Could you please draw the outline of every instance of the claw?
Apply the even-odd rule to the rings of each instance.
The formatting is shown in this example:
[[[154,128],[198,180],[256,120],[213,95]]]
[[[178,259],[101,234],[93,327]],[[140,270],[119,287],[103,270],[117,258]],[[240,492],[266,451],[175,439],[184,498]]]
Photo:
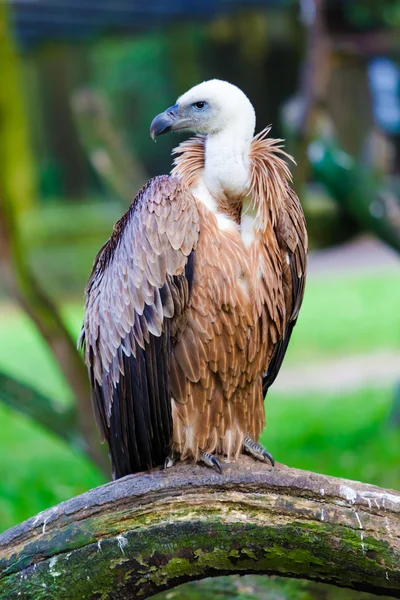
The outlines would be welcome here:
[[[266,459],[270,462],[273,467],[275,466],[275,461],[272,455],[260,444],[254,441],[250,437],[245,437],[243,444],[245,449],[252,455],[256,458],[263,461]]]
[[[171,467],[175,464],[176,460],[174,456],[168,456],[165,458],[164,465],[164,469],[170,468]]]
[[[222,473],[222,467],[219,460],[213,455],[212,454],[207,452],[201,451],[200,456],[201,460],[208,466],[212,468],[216,468],[221,475]]]
[[[211,460],[213,464],[216,468],[218,470],[219,474],[222,474],[223,471],[222,466],[219,460],[214,456],[212,456]]]
[[[275,461],[273,457],[268,451],[264,449],[262,453],[264,458],[268,459],[269,461],[274,468],[275,465]]]

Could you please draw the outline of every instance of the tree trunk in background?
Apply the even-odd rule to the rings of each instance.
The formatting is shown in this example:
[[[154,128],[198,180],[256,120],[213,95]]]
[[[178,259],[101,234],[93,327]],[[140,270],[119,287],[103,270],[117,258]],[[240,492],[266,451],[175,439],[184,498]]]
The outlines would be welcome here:
[[[139,158],[126,145],[122,134],[112,123],[105,98],[100,93],[86,86],[74,92],[71,101],[72,112],[81,143],[89,160],[102,181],[112,194],[117,196],[127,206],[148,178]]]
[[[367,138],[373,128],[373,120],[370,99],[369,85],[365,59],[355,56],[341,56],[335,51],[332,71],[327,94],[327,106],[335,127],[335,132],[340,142],[342,149],[357,160],[361,159],[361,153]]]
[[[297,117],[297,127],[295,148],[293,152],[298,166],[294,169],[294,184],[297,194],[301,197],[309,172],[308,148],[313,136],[317,109],[319,104],[324,101],[330,76],[329,40],[326,34],[323,19],[323,0],[301,0],[301,16],[307,32],[306,41],[306,52],[301,76],[300,89],[298,101],[299,105],[299,113]]]
[[[18,213],[34,206],[36,196],[34,192],[35,186],[34,167],[31,155],[28,120],[25,113],[22,91],[19,79],[19,72],[18,57],[14,49],[11,33],[8,27],[7,12],[7,3],[0,2],[0,105],[7,106],[6,118],[2,115],[3,120],[1,134],[0,174],[7,192],[14,197],[15,201],[14,211]]]
[[[66,44],[45,48],[36,54],[37,75],[39,81],[40,101],[41,111],[45,114],[47,155],[55,162],[54,167],[58,171],[60,188],[59,192],[68,197],[82,197],[87,189],[86,183],[87,167],[84,151],[80,143],[70,104],[70,97],[72,92],[80,83],[78,73],[79,67],[85,59],[85,46],[81,45],[74,48]]]
[[[87,445],[86,452],[105,472],[109,471],[108,459],[100,445],[90,403],[90,392],[86,368],[56,308],[38,284],[32,275],[18,230],[18,211],[22,206],[31,204],[31,199],[35,197],[33,182],[33,162],[26,132],[27,128],[20,88],[18,58],[13,48],[11,36],[7,30],[6,5],[0,3],[0,69],[1,75],[0,98],[0,275],[9,295],[16,300],[33,321],[50,348],[76,398],[79,414],[79,424]]]

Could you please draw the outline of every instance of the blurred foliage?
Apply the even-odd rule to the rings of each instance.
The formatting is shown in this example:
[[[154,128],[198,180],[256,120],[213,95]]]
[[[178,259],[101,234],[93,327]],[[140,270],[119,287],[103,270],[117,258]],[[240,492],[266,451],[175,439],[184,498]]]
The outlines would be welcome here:
[[[397,309],[400,304],[400,273],[396,270],[390,269],[371,272],[368,268],[368,256],[366,256],[365,270],[356,274],[352,271],[341,275],[326,273],[308,279],[301,314],[290,344],[285,362],[298,361],[309,362],[331,356],[344,356],[356,353],[370,352],[385,348],[400,349],[400,315]]]
[[[349,2],[343,2],[344,6],[344,11],[350,22],[359,27],[364,28],[388,27],[395,27],[400,26],[400,2],[397,0],[379,0],[379,3],[375,0],[353,0]]]
[[[91,82],[94,88],[103,95],[111,110],[110,117],[116,128],[123,132],[124,140],[129,150],[134,154],[139,153],[142,162],[150,174],[169,170],[170,158],[162,144],[154,144],[148,133],[150,123],[154,116],[172,104],[177,94],[173,86],[173,69],[179,67],[179,63],[169,61],[169,41],[174,41],[164,33],[151,33],[128,40],[105,40],[97,44],[90,53]],[[198,39],[199,35],[192,27],[193,41]]]
[[[68,443],[72,446],[84,448],[84,442],[81,438],[77,424],[77,416],[75,406],[65,406],[58,402],[53,401],[33,388],[0,371],[0,395],[1,401],[17,412],[32,419],[36,422]]]
[[[121,202],[111,201],[104,203],[95,198],[82,203],[75,203],[60,201],[49,204],[37,211],[29,211],[21,221],[21,229],[29,251],[30,261],[33,271],[40,282],[55,298],[77,298],[83,307],[84,295],[84,287],[92,267],[94,259],[99,249],[111,234],[113,225],[120,217],[122,212]]]
[[[340,205],[323,185],[318,183],[310,183],[306,189],[306,193],[301,195],[301,200],[306,219],[309,239],[309,245],[310,249],[329,247],[340,243],[345,242],[355,235],[360,232],[360,228],[355,219],[351,219],[346,211],[345,207]]]
[[[80,138],[86,154],[93,166],[99,174],[111,195],[117,194],[124,206],[128,205],[134,190],[140,189],[147,179],[146,174],[138,157],[133,148],[128,151],[121,133],[111,122],[109,115],[109,109],[104,99],[98,92],[86,87],[80,89],[73,94],[72,101],[72,106]]]
[[[15,200],[15,212],[17,217],[22,210],[33,206],[36,198],[35,185],[35,174],[30,149],[29,128],[22,84],[19,77],[18,62],[14,49],[14,43],[8,25],[8,13],[7,4],[0,3],[0,63],[1,67],[0,110],[1,131],[0,142],[0,163],[2,186],[0,192],[12,196]]]
[[[259,8],[243,10],[239,13],[219,17],[209,22],[179,22],[164,29],[140,33],[130,36],[96,38],[78,47],[45,45],[31,52],[25,66],[25,78],[31,100],[31,123],[43,196],[49,201],[60,195],[76,197],[97,194],[104,197],[104,187],[88,167],[88,162],[78,144],[79,133],[71,112],[70,99],[74,92],[83,85],[97,92],[110,109],[110,120],[117,131],[122,133],[122,143],[135,156],[140,157],[141,168],[150,175],[168,172],[171,164],[170,149],[179,142],[179,137],[172,136],[155,145],[148,134],[149,124],[155,115],[173,103],[178,96],[200,80],[216,77],[225,78],[241,86],[254,102],[260,129],[272,120],[275,124],[275,134],[279,134],[279,104],[295,91],[300,55],[292,50],[293,43],[299,49],[299,23],[295,26],[290,12],[271,11]],[[282,67],[279,86],[273,85],[277,59]],[[127,200],[133,196],[137,189],[132,189]]]
[[[88,243],[95,242],[99,247],[111,233],[114,222],[121,216],[121,203],[111,201],[107,203],[99,202],[96,198],[90,199],[86,198],[84,203],[65,202],[59,199],[55,202],[44,207],[38,211],[27,212],[21,220],[21,232],[30,249],[36,249],[41,248],[46,250],[50,253],[60,246],[72,246],[76,243]]]
[[[72,449],[56,437],[50,434],[35,422],[16,413],[0,402],[1,437],[0,442],[0,531],[64,500],[106,482],[104,478],[84,454]]]
[[[0,369],[22,383],[31,386],[45,396],[67,407],[73,406],[73,395],[70,389],[66,386],[63,378],[57,368],[56,362],[48,347],[29,318],[19,310],[11,308],[7,305],[3,305],[0,314],[0,338],[8,343],[0,344]],[[78,335],[77,322],[79,323],[84,309],[80,308],[79,321],[75,320],[73,334]]]
[[[342,151],[338,143],[331,139],[321,137],[319,140],[313,142],[309,148],[309,157],[315,177],[324,184],[340,205],[361,225],[366,229],[374,233],[388,244],[400,252],[400,182],[397,183],[397,187],[370,168],[364,166]]]

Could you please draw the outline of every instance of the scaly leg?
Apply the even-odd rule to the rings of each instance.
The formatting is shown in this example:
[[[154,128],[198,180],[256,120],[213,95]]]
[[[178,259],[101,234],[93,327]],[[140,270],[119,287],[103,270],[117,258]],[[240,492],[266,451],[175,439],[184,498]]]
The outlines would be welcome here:
[[[222,467],[219,460],[212,454],[207,452],[201,451],[200,453],[200,457],[201,461],[205,463],[208,466],[212,468],[216,468],[221,475],[222,473]]]
[[[262,445],[248,437],[244,438],[244,449],[256,458],[262,461],[266,459],[270,462],[273,467],[275,464],[274,458],[272,456]]]

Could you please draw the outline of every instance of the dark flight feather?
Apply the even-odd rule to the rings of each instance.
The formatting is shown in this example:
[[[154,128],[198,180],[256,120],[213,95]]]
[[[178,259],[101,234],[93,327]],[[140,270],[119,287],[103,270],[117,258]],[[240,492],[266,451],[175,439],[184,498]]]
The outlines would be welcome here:
[[[111,237],[98,254],[86,290],[86,311],[81,339],[90,376],[93,406],[97,424],[104,439],[108,441],[115,478],[144,470],[163,463],[171,448],[172,430],[170,363],[173,340],[171,332],[175,322],[181,323],[188,305],[193,278],[195,249],[199,233],[198,214],[193,197],[176,177],[164,176],[151,179],[133,201],[128,211],[116,224]]]

